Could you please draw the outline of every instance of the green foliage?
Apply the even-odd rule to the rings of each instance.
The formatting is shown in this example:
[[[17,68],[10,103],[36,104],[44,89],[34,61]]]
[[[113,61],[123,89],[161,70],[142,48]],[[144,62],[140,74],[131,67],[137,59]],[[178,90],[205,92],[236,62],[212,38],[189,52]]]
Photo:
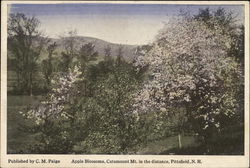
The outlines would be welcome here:
[[[99,64],[90,68],[87,80],[89,80],[91,87],[89,92],[92,94],[85,98],[79,103],[81,107],[79,113],[89,121],[89,126],[87,126],[89,133],[86,139],[78,144],[78,152],[88,149],[90,153],[127,153],[137,147],[138,141],[140,141],[138,130],[138,125],[136,116],[132,112],[132,95],[138,86],[140,77],[131,65],[125,62],[123,62],[118,66],[114,64],[108,64],[113,68],[106,67],[106,71],[103,71],[105,66],[108,65],[104,62],[100,62]],[[83,97],[85,96],[86,88],[83,82],[82,89]]]
[[[28,119],[32,119],[35,125],[30,128],[26,128],[26,132],[32,130],[36,137],[37,142],[30,147],[31,153],[52,153],[56,150],[59,153],[108,153],[119,154],[136,152],[143,140],[141,135],[144,133],[140,131],[141,122],[138,121],[137,117],[132,111],[133,98],[132,95],[139,85],[142,78],[142,73],[138,73],[132,65],[123,61],[120,62],[119,66],[109,59],[96,65],[90,65],[86,67],[84,78],[74,84],[74,71],[71,75],[61,76],[52,87],[52,91],[44,102],[36,109],[29,111],[23,115]]]

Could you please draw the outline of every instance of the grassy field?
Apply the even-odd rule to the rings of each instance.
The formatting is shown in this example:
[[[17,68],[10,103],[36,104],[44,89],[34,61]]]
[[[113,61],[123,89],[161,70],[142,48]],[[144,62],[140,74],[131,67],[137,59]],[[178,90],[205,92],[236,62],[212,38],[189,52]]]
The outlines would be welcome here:
[[[19,112],[20,111],[25,111],[28,105],[29,106],[33,106],[38,104],[42,97],[40,96],[10,96],[9,94],[8,98],[7,109],[7,115],[8,119],[7,124],[7,136],[8,142],[7,147],[8,153],[26,153],[27,148],[29,144],[31,144],[35,142],[33,135],[22,131],[20,128],[22,124],[28,124],[23,117]],[[148,143],[148,145],[147,146],[140,149],[137,154],[171,154],[171,152],[167,152],[172,150],[178,148],[178,138],[179,137],[175,136],[174,137],[170,137],[168,138],[155,141]],[[195,143],[195,138],[191,136],[183,136],[182,139],[182,144],[183,148],[197,146],[196,141]]]
[[[163,139],[148,143],[147,146],[139,150],[138,154],[174,154],[176,153],[171,150],[174,149],[178,149],[179,147],[178,140],[178,136],[172,136],[174,137],[169,137],[165,139]],[[196,142],[194,137],[192,136],[182,136],[182,146],[183,148],[194,147],[198,145]]]

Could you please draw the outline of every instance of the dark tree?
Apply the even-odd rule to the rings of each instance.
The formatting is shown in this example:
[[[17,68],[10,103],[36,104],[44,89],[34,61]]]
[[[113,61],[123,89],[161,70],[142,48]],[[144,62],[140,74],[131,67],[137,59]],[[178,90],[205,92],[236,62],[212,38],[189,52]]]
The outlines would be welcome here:
[[[123,56],[123,47],[121,44],[117,50],[117,54],[116,63],[117,66],[121,66],[119,65],[124,61]]]
[[[87,43],[87,44],[81,46],[81,47],[78,54],[78,59],[80,64],[81,70],[83,73],[86,68],[87,64],[91,61],[95,61],[96,60],[98,56],[98,52],[94,51],[95,45],[91,43]]]
[[[43,60],[42,65],[44,77],[45,77],[47,86],[48,87],[50,86],[53,70],[54,69],[53,66],[53,57],[52,57],[57,46],[56,42],[55,42],[51,44],[47,47],[48,57],[47,59]]]
[[[34,17],[28,17],[20,13],[15,14],[10,14],[8,21],[8,56],[13,62],[13,68],[17,76],[17,88],[25,93],[32,95],[34,82],[34,75],[38,69],[38,60],[41,54],[43,47],[47,43],[47,39],[41,36],[41,32],[38,29],[40,24],[39,20]]]
[[[204,22],[209,28],[213,30],[218,29],[215,25],[216,22],[218,26],[219,24],[219,29],[221,30],[223,34],[228,35],[231,39],[232,37],[233,41],[229,50],[228,51],[228,56],[235,58],[237,62],[242,63],[240,64],[244,65],[244,25],[240,24],[237,24],[236,16],[235,14],[234,16],[232,12],[228,12],[223,8],[218,8],[217,10],[213,11],[212,11],[208,8],[204,9],[200,9],[198,14],[193,17],[195,20]]]
[[[111,48],[108,44],[105,49],[104,47],[104,53],[105,51],[104,57],[105,55],[104,59],[105,61],[109,61],[111,58]]]

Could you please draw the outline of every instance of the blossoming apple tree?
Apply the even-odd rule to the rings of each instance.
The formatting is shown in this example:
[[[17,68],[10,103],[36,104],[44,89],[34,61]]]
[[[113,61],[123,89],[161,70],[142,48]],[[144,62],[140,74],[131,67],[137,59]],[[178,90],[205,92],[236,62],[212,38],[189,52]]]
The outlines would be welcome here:
[[[154,113],[158,118],[162,118],[160,126],[166,126],[166,123],[170,123],[173,116],[179,116],[176,126],[179,134],[186,128],[190,128],[196,133],[203,137],[206,142],[206,138],[212,130],[218,131],[223,128],[224,121],[222,119],[229,119],[236,116],[238,104],[235,97],[237,84],[236,83],[243,75],[237,63],[232,57],[228,57],[227,52],[230,48],[232,41],[230,37],[223,33],[219,26],[213,26],[217,29],[209,29],[203,22],[191,19],[179,19],[175,21],[172,21],[164,27],[158,35],[157,39],[152,45],[152,49],[148,52],[138,57],[135,66],[140,67],[148,66],[148,80],[145,81],[142,89],[136,93],[134,106],[135,108],[134,113],[141,115],[147,113]],[[182,108],[185,110],[177,110]]]
[[[30,147],[31,152],[48,153],[59,153],[70,152],[72,149],[75,131],[74,125],[77,119],[75,111],[72,107],[74,106],[74,99],[77,98],[78,91],[77,90],[77,83],[83,79],[80,72],[78,67],[74,67],[76,68],[71,69],[66,73],[58,75],[52,82],[52,88],[51,92],[47,95],[45,100],[40,103],[37,107],[30,110],[26,112],[20,112],[24,117],[30,121],[33,121],[34,125],[25,130],[31,132],[36,135],[38,140],[37,144],[32,144]]]

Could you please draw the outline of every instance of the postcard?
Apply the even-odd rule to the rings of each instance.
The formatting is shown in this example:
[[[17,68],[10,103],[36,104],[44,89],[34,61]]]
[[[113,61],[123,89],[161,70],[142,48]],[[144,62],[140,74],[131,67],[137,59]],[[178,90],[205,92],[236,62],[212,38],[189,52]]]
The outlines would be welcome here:
[[[1,167],[5,168],[26,167],[63,167],[67,168],[76,167],[82,168],[99,167],[176,167],[245,168],[249,166],[249,1],[185,1],[181,2],[165,1],[3,1],[1,8],[1,148]]]

